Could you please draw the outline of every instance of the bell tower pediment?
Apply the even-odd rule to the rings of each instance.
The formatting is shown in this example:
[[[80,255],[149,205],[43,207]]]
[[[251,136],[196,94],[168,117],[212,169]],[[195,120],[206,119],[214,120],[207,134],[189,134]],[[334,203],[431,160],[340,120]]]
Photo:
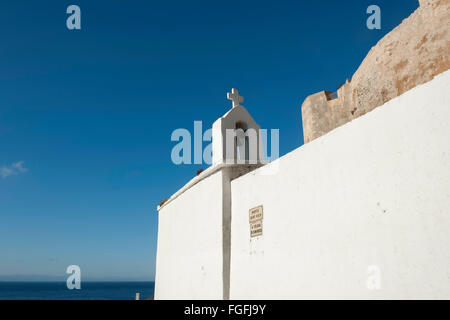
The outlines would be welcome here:
[[[238,103],[243,102],[243,97],[239,96],[238,90],[232,88],[232,92],[227,95],[228,99],[232,100],[233,106],[226,114],[214,122],[212,132],[212,139],[213,165],[228,164],[257,164],[262,162],[263,157],[263,153],[260,134],[260,127],[255,121],[245,107]]]

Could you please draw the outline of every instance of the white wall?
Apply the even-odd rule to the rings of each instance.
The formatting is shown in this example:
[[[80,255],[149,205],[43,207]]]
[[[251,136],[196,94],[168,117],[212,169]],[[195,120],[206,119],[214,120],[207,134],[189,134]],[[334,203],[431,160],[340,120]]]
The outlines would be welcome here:
[[[232,181],[231,263],[230,298],[235,299],[300,299],[304,298],[411,299],[450,298],[450,70],[426,84],[419,86],[365,115],[307,144],[279,159],[269,166],[279,165],[278,174],[264,175],[264,167]],[[248,210],[259,205],[264,205],[263,236],[251,239],[249,233]],[[369,290],[366,282],[376,274],[367,272],[370,265],[379,266],[381,273],[381,290]]]
[[[218,171],[199,182],[180,195],[173,201],[163,206],[159,212],[157,254],[155,285],[155,299],[223,299],[222,256],[222,171]]]

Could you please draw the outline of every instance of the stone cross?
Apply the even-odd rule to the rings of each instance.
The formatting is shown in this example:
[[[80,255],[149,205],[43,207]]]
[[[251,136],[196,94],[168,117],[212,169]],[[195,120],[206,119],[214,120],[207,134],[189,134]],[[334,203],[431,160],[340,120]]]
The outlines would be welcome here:
[[[232,107],[234,108],[240,106],[239,103],[242,103],[244,100],[242,96],[239,96],[238,90],[234,88],[232,88],[232,92],[231,93],[227,93],[227,99],[232,101]]]

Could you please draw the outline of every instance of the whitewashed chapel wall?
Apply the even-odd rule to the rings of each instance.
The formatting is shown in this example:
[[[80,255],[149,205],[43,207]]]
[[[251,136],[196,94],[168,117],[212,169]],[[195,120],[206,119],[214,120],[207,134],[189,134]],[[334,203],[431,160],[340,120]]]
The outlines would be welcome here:
[[[354,298],[363,299],[383,298],[394,299],[450,298],[450,72],[446,71],[429,82],[413,89],[365,115],[344,125],[284,156],[269,166],[280,165],[276,175],[264,175],[265,166],[232,181],[231,270],[230,299]],[[263,204],[263,236],[250,238],[248,210]]]
[[[159,212],[156,274],[155,279],[155,299],[223,299],[222,228],[222,198],[223,192],[222,187],[223,171],[218,171],[202,180],[162,207]]]

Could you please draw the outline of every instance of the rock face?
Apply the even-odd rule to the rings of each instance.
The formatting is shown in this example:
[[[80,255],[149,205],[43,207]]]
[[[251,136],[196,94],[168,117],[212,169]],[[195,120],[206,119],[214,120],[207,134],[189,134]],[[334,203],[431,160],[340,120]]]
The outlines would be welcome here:
[[[349,79],[339,90],[336,99],[331,92],[323,91],[307,97],[302,105],[302,111],[304,138],[305,144],[323,135],[337,127],[366,113],[409,90],[432,79],[438,74],[450,69],[450,0],[419,0],[421,6],[398,26],[378,42],[370,51],[350,81]]]

